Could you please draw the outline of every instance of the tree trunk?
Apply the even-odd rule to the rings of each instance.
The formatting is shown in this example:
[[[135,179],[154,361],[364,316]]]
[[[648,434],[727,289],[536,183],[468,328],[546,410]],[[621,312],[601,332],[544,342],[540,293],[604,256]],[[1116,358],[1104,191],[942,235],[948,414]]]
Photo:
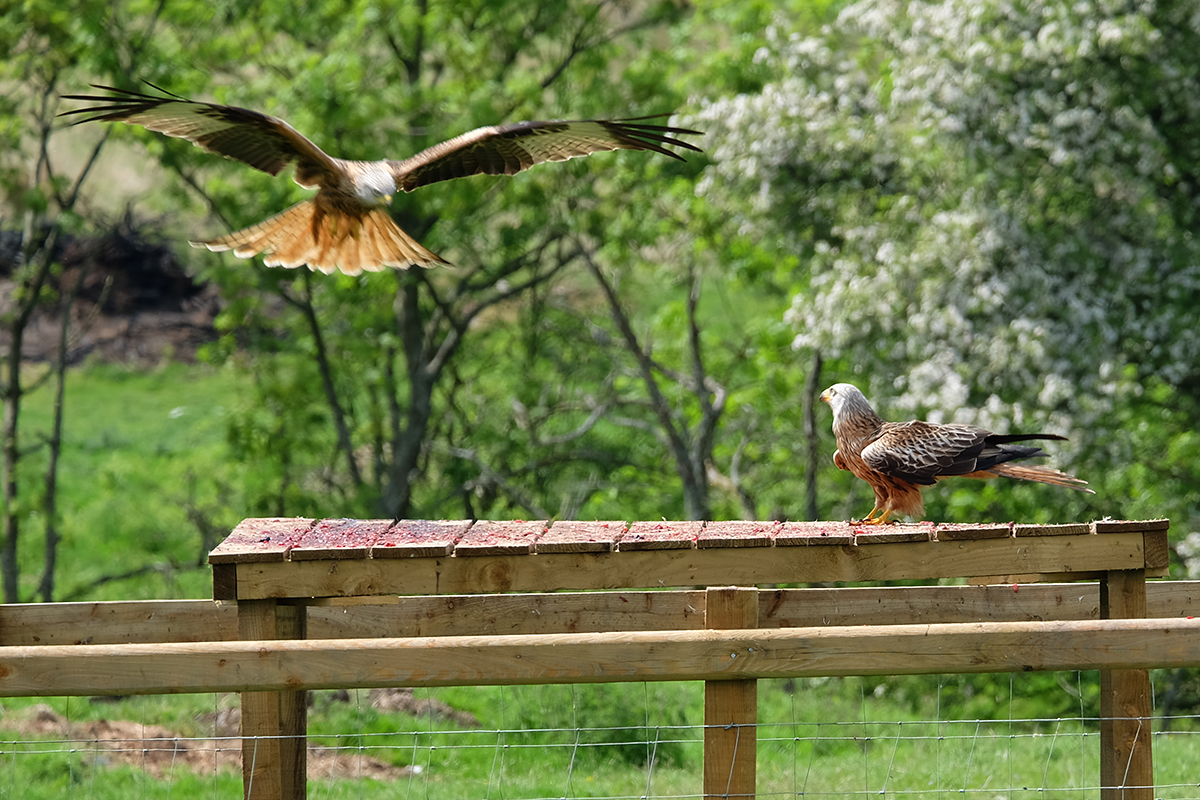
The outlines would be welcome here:
[[[67,363],[69,352],[70,322],[75,300],[87,274],[86,264],[80,269],[74,287],[63,299],[60,305],[61,311],[60,339],[55,367],[55,392],[51,433],[47,441],[48,449],[48,460],[44,478],[45,494],[43,505],[45,520],[43,570],[38,592],[43,602],[53,602],[57,548],[60,538],[57,528],[58,521],[57,506],[57,485],[58,463],[61,452]]]
[[[307,322],[314,341],[315,356],[323,388],[333,421],[338,441],[338,448],[344,455],[353,487],[357,490],[363,486],[363,480],[356,459],[351,435],[346,420],[346,415],[338,396],[333,377],[333,371],[319,321],[312,300],[311,270],[304,270],[305,297],[300,301],[292,300],[300,309]]]
[[[411,503],[411,485],[416,474],[421,450],[432,411],[432,395],[440,369],[427,355],[425,324],[420,313],[419,299],[420,285],[413,275],[406,274],[401,277],[396,303],[397,336],[403,344],[409,388],[408,408],[401,412],[398,403],[392,406],[393,432],[392,444],[393,452],[389,473],[389,481],[384,500],[386,512],[396,519],[404,518],[409,514]],[[402,428],[398,424],[401,413],[406,421]]]
[[[819,454],[819,439],[816,415],[819,396],[820,377],[823,364],[823,359],[819,350],[815,350],[810,370],[806,380],[803,400],[804,432],[806,442],[805,457],[805,519],[814,520],[819,519],[817,479]]]
[[[36,233],[35,218],[31,211],[27,218],[25,229],[25,248],[24,281],[19,276],[16,293],[17,308],[8,324],[11,344],[6,359],[8,378],[3,387],[4,407],[0,467],[3,501],[0,541],[0,575],[6,604],[20,602],[18,552],[20,524],[18,465],[21,457],[19,438],[20,404],[25,391],[21,377],[22,352],[24,334],[49,271],[58,236],[58,228],[53,226],[41,246],[34,244]],[[38,263],[31,274],[26,271],[34,260]]]

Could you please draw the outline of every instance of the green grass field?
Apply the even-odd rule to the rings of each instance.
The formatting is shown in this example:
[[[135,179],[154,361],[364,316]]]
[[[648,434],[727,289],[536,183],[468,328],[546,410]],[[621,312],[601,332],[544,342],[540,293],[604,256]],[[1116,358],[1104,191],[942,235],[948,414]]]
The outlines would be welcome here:
[[[240,469],[226,457],[225,414],[240,401],[246,379],[235,372],[194,365],[172,364],[150,371],[133,372],[114,366],[94,366],[69,373],[65,404],[64,444],[60,460],[59,501],[63,539],[59,548],[56,599],[116,600],[211,597],[211,576],[203,561],[205,554],[198,527],[188,516],[189,506],[202,510],[219,528],[228,531],[244,516],[238,507]],[[35,507],[24,520],[21,546],[22,596],[31,595],[41,571],[43,518]],[[28,448],[40,443],[50,425],[52,394],[48,384],[26,398],[22,421],[22,440]],[[31,487],[40,485],[45,463],[45,452],[34,450],[23,465],[22,478]],[[120,581],[111,578],[133,572],[134,576]]]
[[[366,692],[351,692],[348,701],[335,700],[331,692],[317,692],[310,713],[310,743],[410,769],[388,780],[328,776],[309,780],[309,798],[434,798],[452,800],[577,797],[620,798],[698,796],[700,792],[702,685],[645,683],[599,686],[477,687],[418,692],[475,715],[480,727],[467,728],[430,716],[381,713],[371,707]],[[845,679],[759,682],[758,790],[761,797],[1024,798],[1095,798],[1099,773],[1098,729],[1066,716],[1060,720],[955,720],[938,718],[936,691],[916,708],[889,698],[886,680],[849,678]],[[29,798],[230,797],[240,792],[240,776],[230,768],[196,771],[181,762],[154,770],[121,761],[89,742],[36,741],[24,735],[2,745],[0,796]],[[233,696],[141,697],[97,706],[84,698],[54,699],[49,704],[79,727],[101,718],[161,723],[185,736],[212,737],[211,712],[236,704]],[[1194,732],[1155,736],[1156,798],[1194,798],[1200,775],[1200,740]],[[23,718],[33,701],[8,702],[12,719]],[[1015,676],[1012,692],[1019,696],[1022,676]],[[220,746],[237,748],[237,741],[225,739]],[[1079,676],[1064,673],[1064,682],[1074,683]]]

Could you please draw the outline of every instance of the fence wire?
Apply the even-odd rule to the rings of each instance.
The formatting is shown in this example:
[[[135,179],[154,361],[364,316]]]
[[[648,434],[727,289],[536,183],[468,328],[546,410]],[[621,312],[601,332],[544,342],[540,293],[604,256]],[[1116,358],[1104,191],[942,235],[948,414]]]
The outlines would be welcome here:
[[[317,693],[309,715],[309,798],[482,798],[489,800],[700,798],[704,731],[701,683],[431,690],[414,693],[406,712],[379,709],[367,692]],[[1024,676],[894,682],[880,677],[759,682],[759,723],[755,726],[758,798],[1095,798],[1100,795],[1099,732],[1103,720],[1092,711],[1097,673],[1064,673],[1056,676],[1060,694],[1047,693],[1045,673],[1032,688]],[[80,699],[8,701],[0,719],[0,798],[223,798],[240,796],[243,743],[236,728],[236,696],[192,699],[192,706],[210,710],[189,716],[168,698],[133,698],[99,707]],[[1143,724],[1154,748],[1155,798],[1200,798],[1200,728],[1195,717],[1161,708]],[[1037,703],[1075,710],[1052,717],[1026,714]],[[988,716],[966,716],[961,708],[986,709]]]

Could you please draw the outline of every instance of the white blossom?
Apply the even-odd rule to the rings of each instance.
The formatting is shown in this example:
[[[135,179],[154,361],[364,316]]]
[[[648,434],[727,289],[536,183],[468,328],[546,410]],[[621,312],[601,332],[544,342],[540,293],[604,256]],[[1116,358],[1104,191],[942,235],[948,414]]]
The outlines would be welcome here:
[[[976,0],[862,0],[842,10],[835,29],[812,36],[774,34],[763,62],[774,68],[777,79],[757,94],[707,100],[692,123],[708,132],[714,162],[696,188],[767,245],[802,255],[810,277],[786,313],[798,347],[814,347],[867,376],[891,409],[998,427],[1016,419],[1075,437],[1074,447],[1123,447],[1103,420],[1148,377],[1176,383],[1200,372],[1200,246],[1186,222],[1200,219],[1200,157],[1184,131],[1200,131],[1200,75],[1194,69],[1194,49],[1200,45],[1200,9],[1181,1],[1087,2]],[[863,42],[863,58],[846,58],[847,42]],[[751,185],[754,202],[742,201]]]

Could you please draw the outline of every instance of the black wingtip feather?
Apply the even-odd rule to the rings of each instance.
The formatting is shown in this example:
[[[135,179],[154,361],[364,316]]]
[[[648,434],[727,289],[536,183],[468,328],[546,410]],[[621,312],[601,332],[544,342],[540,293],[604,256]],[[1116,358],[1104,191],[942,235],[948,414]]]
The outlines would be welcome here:
[[[643,124],[640,120],[659,118],[670,115],[660,114],[646,117],[609,121],[597,121],[616,135],[622,137],[643,149],[659,153],[681,161],[687,161],[684,157],[667,149],[665,145],[675,146],[695,152],[703,152],[700,148],[687,142],[672,137],[665,134],[704,135],[699,131],[668,126]]]
[[[679,160],[687,160],[678,154],[662,148],[661,145],[671,145],[695,152],[704,152],[701,148],[687,142],[672,138],[665,134],[684,135],[705,135],[702,131],[671,126],[646,124],[644,120],[659,119],[672,116],[669,112],[645,116],[616,120],[622,131],[632,139],[646,145],[648,149],[668,155]]]
[[[990,434],[985,441],[989,444],[1002,444],[1025,441],[1068,441],[1067,437],[1059,435],[1049,434],[1010,434],[1006,435],[994,434]]]
[[[103,104],[62,112],[57,116],[64,117],[79,114],[95,114],[73,121],[73,125],[94,121],[120,121],[129,114],[142,110],[139,107],[146,103],[157,104],[169,99],[185,102],[192,102],[181,96],[164,89],[148,81],[142,81],[165,96],[158,96],[132,90],[97,84],[89,84],[92,88],[113,93],[109,95],[61,95],[62,99],[77,100]]]

